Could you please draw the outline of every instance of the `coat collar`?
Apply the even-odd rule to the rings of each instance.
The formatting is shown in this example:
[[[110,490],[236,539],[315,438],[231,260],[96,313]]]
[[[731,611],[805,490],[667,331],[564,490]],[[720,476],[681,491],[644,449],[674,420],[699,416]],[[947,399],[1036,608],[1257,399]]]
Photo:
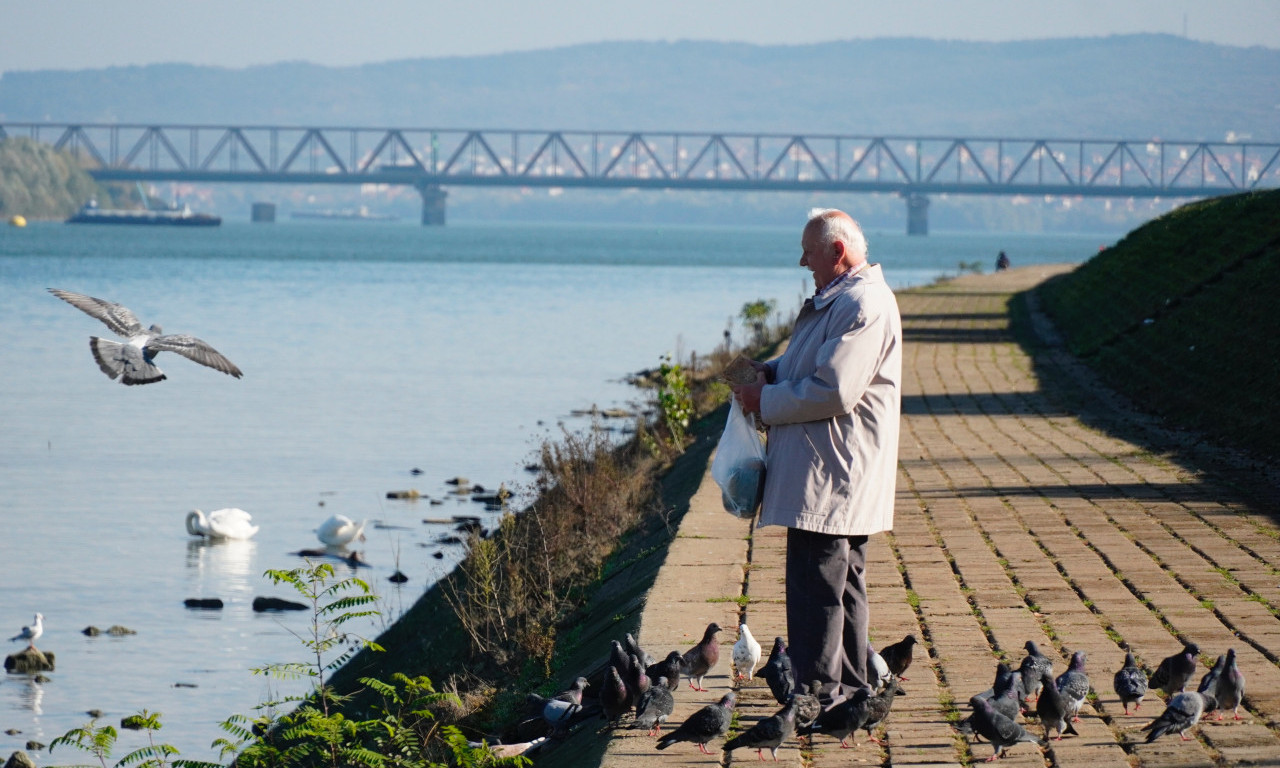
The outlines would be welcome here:
[[[842,276],[838,284],[829,287],[830,289],[813,298],[813,305],[815,310],[823,309],[834,301],[836,297],[852,290],[856,287],[868,281],[879,282],[882,278],[880,264],[868,263],[855,273],[847,276]]]

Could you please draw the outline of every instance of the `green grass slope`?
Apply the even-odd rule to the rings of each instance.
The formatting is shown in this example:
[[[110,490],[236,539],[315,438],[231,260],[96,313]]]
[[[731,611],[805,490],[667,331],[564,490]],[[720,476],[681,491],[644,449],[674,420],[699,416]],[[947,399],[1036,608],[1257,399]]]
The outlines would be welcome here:
[[[1280,307],[1273,293],[1280,279],[1280,189],[1218,198],[1190,204],[1139,228],[1076,270],[1047,282],[1040,290],[1040,298],[1073,352],[1091,366],[1111,385],[1170,424],[1202,432],[1214,440],[1270,458],[1280,457],[1280,421],[1270,409],[1280,398]]]

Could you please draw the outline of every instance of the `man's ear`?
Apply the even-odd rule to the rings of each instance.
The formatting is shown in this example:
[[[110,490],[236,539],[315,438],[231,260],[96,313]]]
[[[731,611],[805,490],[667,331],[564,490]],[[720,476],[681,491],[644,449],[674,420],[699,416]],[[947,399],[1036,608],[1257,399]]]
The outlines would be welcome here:
[[[835,262],[839,262],[843,260],[846,252],[846,246],[844,242],[839,240],[835,240],[831,244],[835,258]]]

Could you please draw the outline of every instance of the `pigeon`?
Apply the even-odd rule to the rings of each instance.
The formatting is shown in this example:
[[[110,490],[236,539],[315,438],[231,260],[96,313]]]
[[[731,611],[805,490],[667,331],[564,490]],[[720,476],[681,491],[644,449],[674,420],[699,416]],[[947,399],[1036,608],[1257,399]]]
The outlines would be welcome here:
[[[774,644],[767,662],[761,669],[760,674],[766,681],[773,695],[779,704],[785,704],[795,690],[795,683],[792,673],[790,658],[787,654],[783,638],[779,636],[775,638]]]
[[[679,687],[679,683],[682,672],[682,653],[672,650],[665,659],[650,665],[646,669],[646,675],[652,680],[663,678],[670,690],[674,691]]]
[[[762,749],[769,748],[774,761],[777,762],[777,751],[782,742],[794,736],[796,729],[796,701],[794,695],[789,703],[775,714],[761,720],[745,731],[726,742],[723,747],[725,752],[729,753],[738,748],[756,749],[758,757],[763,760]]]
[[[1179,732],[1181,739],[1187,741],[1186,731],[1195,726],[1200,720],[1205,712],[1217,708],[1217,702],[1211,694],[1200,692],[1183,692],[1175,694],[1170,700],[1164,712],[1155,720],[1141,728],[1149,732],[1145,740],[1149,743],[1168,733]]]
[[[1045,748],[1048,743],[1027,732],[1022,725],[994,710],[988,700],[976,695],[970,698],[970,703],[974,710],[972,721],[975,732],[991,742],[995,751],[986,761],[991,762],[1002,756],[1003,750],[1020,742],[1029,742]]]
[[[602,710],[601,717],[612,723],[617,722],[623,715],[631,711],[633,702],[631,693],[622,678],[617,667],[610,665],[606,671],[605,678],[600,696]]]
[[[728,692],[717,703],[708,705],[694,713],[672,732],[660,738],[656,745],[658,749],[665,749],[675,743],[683,741],[694,742],[703,754],[712,754],[706,747],[707,742],[726,733],[729,727],[736,698],[734,692]]]
[[[650,736],[655,736],[660,732],[661,724],[668,719],[674,708],[674,697],[665,677],[659,677],[656,683],[640,696],[636,706],[636,715],[632,728],[647,728]]]
[[[9,639],[11,642],[16,641],[27,641],[29,649],[36,650],[34,643],[43,634],[43,617],[41,613],[35,613],[33,621],[31,625],[27,625],[22,627],[18,634]]]
[[[884,659],[869,643],[867,649],[867,671],[871,678],[871,684],[874,692],[880,692],[888,682],[891,676],[888,666]]]
[[[885,661],[891,673],[901,681],[909,680],[903,673],[910,667],[913,660],[913,647],[919,640],[912,634],[908,634],[900,641],[885,647],[879,653]]]
[[[747,624],[741,623],[739,630],[739,637],[733,646],[732,655],[733,665],[735,669],[735,678],[750,682],[761,657],[762,649],[760,645],[749,631]]]
[[[629,700],[631,705],[637,704],[639,699],[651,686],[651,681],[639,659],[635,654],[630,655],[630,676],[624,680],[629,693]]]
[[[629,654],[625,651],[621,643],[616,640],[610,640],[610,651],[607,663],[617,669],[624,680],[631,676],[631,663]]]
[[[1028,654],[1022,659],[1019,669],[1024,693],[1027,698],[1039,694],[1044,671],[1052,672],[1053,663],[1050,658],[1042,654],[1033,640],[1027,640],[1024,646]]]
[[[633,635],[629,632],[625,634],[623,645],[628,654],[633,654],[639,658],[641,663],[646,667],[653,664],[655,660],[648,652],[641,648]]]
[[[1150,687],[1164,692],[1168,698],[1175,694],[1184,691],[1187,683],[1195,673],[1198,667],[1197,660],[1200,650],[1196,643],[1186,643],[1182,651],[1167,657],[1161,661],[1155,672],[1151,675],[1149,683]]]
[[[1142,701],[1148,691],[1148,682],[1147,677],[1137,663],[1133,652],[1127,652],[1122,668],[1116,671],[1113,680],[1113,687],[1124,708],[1124,714],[1128,715],[1130,703],[1134,705],[1135,712],[1139,709]]]
[[[119,380],[126,385],[139,385],[160,382],[168,377],[152,362],[158,353],[166,351],[177,353],[193,361],[238,378],[243,376],[242,371],[207,343],[193,336],[182,334],[164,334],[159,324],[145,330],[133,312],[119,304],[81,294],[50,288],[49,292],[104,323],[111,331],[128,340],[124,344],[90,336],[90,349],[101,371],[113,380]]]
[[[704,692],[708,689],[702,688],[702,680],[718,662],[719,656],[719,647],[714,636],[721,631],[721,627],[713,621],[707,626],[701,641],[683,654],[682,659],[683,672],[689,679],[689,684],[692,689]]]
[[[797,733],[803,736],[810,736],[820,733],[839,740],[842,748],[851,748],[846,740],[850,734],[863,726],[869,716],[868,707],[872,694],[868,688],[859,688],[849,697],[821,712],[810,726],[798,728]]]
[[[994,710],[1015,721],[1021,709],[1020,692],[1020,676],[1015,673],[1006,665],[1001,663],[1005,675],[1002,679],[998,679],[991,695],[988,699]]]
[[[1058,689],[1050,671],[1044,671],[1041,676],[1041,691],[1036,702],[1036,713],[1045,730],[1044,737],[1046,741],[1050,738],[1051,731],[1057,731],[1057,735],[1054,740],[1060,740],[1064,734],[1079,735],[1069,719],[1067,703]]]
[[[588,683],[584,677],[578,677],[571,688],[561,692],[549,698],[531,692],[526,698],[526,702],[529,707],[540,714],[543,719],[552,729],[553,733],[562,732],[567,729],[574,719],[582,710],[582,694]]]
[[[1214,696],[1216,703],[1217,715],[1216,719],[1221,720],[1225,710],[1230,708],[1233,712],[1233,719],[1241,719],[1238,709],[1242,701],[1245,690],[1245,681],[1243,675],[1238,667],[1236,654],[1234,649],[1229,649],[1226,655],[1224,666],[1213,691],[1208,691]]]
[[[868,699],[866,708],[867,716],[861,726],[867,732],[868,740],[883,746],[883,742],[872,735],[872,730],[886,719],[888,715],[897,692],[897,678],[893,678],[884,690]]]
[[[1085,670],[1086,653],[1082,650],[1078,650],[1073,655],[1067,671],[1057,677],[1056,681],[1056,688],[1063,698],[1068,713],[1072,722],[1079,722],[1078,714],[1090,689],[1090,682]]]
[[[806,690],[795,693],[794,698],[796,705],[796,724],[797,728],[807,727],[813,724],[822,710],[822,706],[818,694],[822,687],[821,681],[814,679]]]
[[[1212,668],[1202,677],[1196,691],[1204,693],[1214,693],[1214,689],[1217,685],[1225,668],[1226,660],[1226,654],[1218,655]]]

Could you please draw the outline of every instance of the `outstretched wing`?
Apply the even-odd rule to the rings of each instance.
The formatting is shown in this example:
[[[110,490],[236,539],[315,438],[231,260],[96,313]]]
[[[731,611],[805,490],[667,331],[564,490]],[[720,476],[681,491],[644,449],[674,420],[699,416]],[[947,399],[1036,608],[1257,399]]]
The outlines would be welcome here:
[[[134,314],[127,308],[119,304],[81,294],[50,288],[49,292],[102,322],[117,335],[129,338],[143,332],[143,327]]]
[[[243,375],[240,369],[224,356],[202,340],[186,334],[169,334],[155,337],[148,341],[147,348],[151,352],[168,351],[177,353],[191,360],[240,379]]]

